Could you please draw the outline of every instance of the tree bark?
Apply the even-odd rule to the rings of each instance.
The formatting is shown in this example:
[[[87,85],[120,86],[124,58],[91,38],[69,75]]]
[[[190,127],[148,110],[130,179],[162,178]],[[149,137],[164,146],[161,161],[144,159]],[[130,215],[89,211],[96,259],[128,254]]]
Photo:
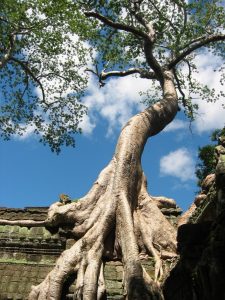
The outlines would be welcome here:
[[[63,204],[59,202],[53,204],[49,209],[45,225],[65,228],[69,226],[76,243],[69,249],[62,253],[53,269],[47,276],[41,284],[32,288],[29,298],[31,300],[57,300],[61,299],[62,290],[67,278],[72,274],[76,273],[76,286],[75,299],[92,300],[96,299],[100,300],[105,294],[105,286],[103,272],[103,261],[105,257],[121,259],[124,267],[124,297],[129,300],[142,299],[164,299],[158,281],[163,276],[162,257],[172,257],[176,255],[176,231],[161,212],[159,208],[166,199],[161,200],[148,196],[146,179],[142,170],[141,157],[145,144],[148,138],[160,132],[175,117],[178,108],[176,91],[174,85],[172,72],[164,71],[163,99],[130,119],[122,130],[117,144],[114,156],[108,166],[103,170],[87,195],[75,203]],[[155,260],[155,277],[153,281],[142,266],[140,258],[147,255],[152,256]],[[169,205],[172,201],[168,200]],[[22,226],[21,222],[17,224]]]

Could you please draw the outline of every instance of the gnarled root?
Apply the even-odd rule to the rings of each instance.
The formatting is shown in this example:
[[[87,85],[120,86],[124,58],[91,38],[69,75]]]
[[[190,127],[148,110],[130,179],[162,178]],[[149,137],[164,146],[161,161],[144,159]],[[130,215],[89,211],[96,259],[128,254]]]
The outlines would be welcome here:
[[[130,119],[122,131],[118,141],[114,157],[108,166],[104,169],[88,194],[77,203],[64,203],[57,202],[50,207],[45,225],[51,227],[57,227],[69,232],[78,241],[70,248],[62,253],[53,269],[47,276],[42,283],[33,288],[29,296],[29,300],[60,300],[64,283],[71,274],[76,274],[76,286],[75,299],[92,300],[101,299],[105,292],[102,262],[107,257],[103,257],[106,248],[105,244],[112,245],[108,252],[113,254],[114,258],[122,259],[124,268],[125,300],[162,300],[163,296],[157,280],[163,276],[162,258],[169,254],[170,258],[175,255],[176,247],[175,239],[176,231],[161,212],[159,207],[163,202],[149,196],[146,187],[146,181],[141,168],[141,155],[148,137],[158,133],[173,119],[177,111],[177,98],[172,75],[168,72],[170,76],[165,75],[163,91],[164,99],[146,110]],[[141,264],[139,253],[154,257],[155,263],[155,281],[146,273]],[[113,240],[110,244],[106,242],[112,235]],[[21,220],[18,224],[23,226]]]
[[[63,228],[69,224],[71,233],[77,241],[71,248],[62,253],[53,269],[40,285],[33,287],[28,300],[61,300],[63,286],[69,276],[76,273],[76,290],[73,299],[100,300],[106,295],[103,268],[104,252],[107,239],[111,238],[109,253],[118,259],[122,258],[124,267],[125,299],[163,300],[163,296],[158,281],[163,276],[162,259],[164,250],[174,256],[176,246],[175,241],[175,230],[168,222],[157,205],[157,201],[147,194],[146,181],[143,172],[139,169],[137,180],[136,203],[132,209],[129,203],[127,194],[123,189],[117,194],[114,189],[116,164],[114,158],[107,168],[102,172],[89,193],[79,202],[62,205],[58,202],[50,207],[46,224]],[[155,261],[155,280],[153,280],[142,266],[139,257],[140,253],[153,257]]]
[[[55,300],[60,299],[63,286],[68,276],[77,271],[76,294],[76,299],[97,299],[97,294],[102,295],[102,282],[99,277],[102,261],[101,262],[104,245],[104,240],[109,230],[108,218],[110,214],[109,212],[110,208],[108,207],[100,217],[100,221],[93,226],[90,230],[69,249],[63,252],[58,260],[54,269],[50,272],[42,283],[38,286],[33,288],[29,296],[30,300],[40,299],[41,300],[48,299]],[[98,286],[100,287],[98,292]]]
[[[175,251],[175,230],[168,222],[162,214],[155,202],[147,193],[144,177],[142,173],[141,179],[141,188],[138,195],[138,206],[134,209],[132,215],[125,194],[123,200],[119,199],[122,195],[115,196],[112,192],[113,176],[107,182],[107,187],[102,189],[103,193],[99,193],[99,199],[95,201],[95,205],[89,217],[77,226],[79,230],[75,227],[71,230],[75,237],[79,237],[76,243],[69,249],[64,251],[58,260],[54,269],[50,272],[42,283],[33,288],[29,296],[29,300],[55,300],[60,299],[62,292],[63,286],[69,276],[76,273],[76,290],[74,295],[75,299],[98,300],[102,299],[106,295],[102,261],[105,242],[107,237],[111,234],[112,230],[116,230],[116,238],[112,244],[113,249],[117,243],[121,248],[124,268],[125,296],[126,299],[163,299],[158,281],[162,275],[161,253],[157,247],[171,252]],[[155,260],[155,283],[142,266],[139,257],[141,247],[137,246],[141,244],[147,255],[153,256]],[[66,203],[65,207],[61,206],[56,206],[56,216],[53,212],[53,205],[51,208],[50,216],[54,222],[58,227],[63,214],[68,218],[66,206],[72,206]],[[123,217],[123,221],[118,217],[122,212],[123,208],[127,213]],[[121,224],[125,228],[129,228],[129,232],[124,233],[121,228]],[[98,181],[99,183],[102,178],[108,174],[103,172]],[[120,200],[120,214],[118,211],[118,203]],[[111,168],[110,175],[115,174]],[[81,216],[85,216],[84,211]],[[75,216],[78,217],[78,211]]]

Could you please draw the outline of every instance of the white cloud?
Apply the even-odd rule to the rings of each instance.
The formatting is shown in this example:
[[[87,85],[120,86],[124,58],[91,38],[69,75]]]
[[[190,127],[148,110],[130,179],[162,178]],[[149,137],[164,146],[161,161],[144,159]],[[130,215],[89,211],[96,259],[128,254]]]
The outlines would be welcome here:
[[[198,104],[199,104],[199,108],[198,115],[195,121],[195,125],[194,125],[197,132],[201,134],[202,133],[214,130],[214,129],[221,128],[225,125],[225,109],[222,108],[222,104],[224,104],[224,99],[221,99],[215,103],[203,103],[199,101]]]
[[[164,156],[160,159],[160,174],[163,176],[173,176],[178,178],[183,182],[190,180],[195,179],[195,163],[193,158],[190,152],[185,148],[181,148],[171,152],[168,155]]]
[[[168,132],[175,131],[183,129],[187,129],[188,127],[188,122],[182,121],[184,120],[176,119],[170,123],[164,130],[164,132]]]
[[[88,106],[89,110],[89,120],[94,127],[99,116],[108,121],[107,135],[111,135],[116,129],[120,129],[134,113],[143,109],[145,107],[140,102],[140,97],[139,92],[148,90],[151,86],[151,81],[130,76],[129,77],[119,78],[111,78],[101,90],[95,80],[95,78],[91,77],[87,96],[83,99],[84,104]],[[225,101],[222,98],[215,103],[208,103],[199,99],[194,101],[198,102],[199,108],[198,114],[195,121],[192,125],[193,130],[200,134],[204,132],[211,131],[216,128],[220,128],[224,126],[225,112],[221,105]],[[195,75],[201,82],[218,91],[222,89],[219,80],[219,74],[213,70],[217,66],[221,64],[220,58],[216,57],[212,54],[206,52],[202,54],[197,55],[197,66],[199,70],[199,73]],[[188,129],[190,122],[177,119],[165,128],[164,132],[168,132]]]
[[[25,140],[29,138],[34,135],[34,131],[36,127],[34,124],[30,124],[26,125],[21,125],[21,128],[25,129],[23,131],[23,135],[21,135],[15,134],[14,137],[15,139],[20,140]]]
[[[150,86],[150,81],[145,79],[136,78],[132,76],[121,78],[114,78],[109,80],[103,88],[99,88],[97,82],[91,76],[89,87],[87,92],[87,96],[84,97],[83,102],[88,108],[89,112],[90,121],[93,125],[96,121],[96,117],[97,115],[103,118],[108,121],[108,125],[107,134],[109,135],[113,133],[115,129],[121,128],[136,111],[141,111],[144,107],[144,105],[140,103],[140,98],[139,91],[146,91]]]
[[[89,116],[87,115],[86,114],[83,118],[83,119],[80,124],[80,126],[82,129],[82,133],[86,136],[91,135],[96,125],[91,121]]]
[[[200,99],[194,101],[199,105],[198,114],[194,123],[194,127],[198,133],[202,134],[200,133],[211,131],[217,128],[222,128],[225,124],[225,110],[222,106],[225,102],[224,96],[222,97],[215,103],[203,101]],[[205,52],[197,56],[197,61],[196,63],[199,70],[199,73],[194,76],[201,82],[211,88],[214,88],[216,92],[218,92],[225,89],[220,83],[220,76],[218,72],[214,72],[215,68],[222,65],[222,60],[218,57],[217,57],[210,53]]]

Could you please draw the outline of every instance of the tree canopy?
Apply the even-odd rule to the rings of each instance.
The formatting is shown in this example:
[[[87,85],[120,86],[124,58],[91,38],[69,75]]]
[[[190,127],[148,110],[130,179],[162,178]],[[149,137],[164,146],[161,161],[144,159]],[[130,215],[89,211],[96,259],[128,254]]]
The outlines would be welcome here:
[[[160,81],[162,84],[163,78],[163,70],[169,69],[174,71],[177,89],[179,90],[179,98],[180,103],[185,109],[187,116],[193,119],[195,109],[197,109],[197,105],[192,103],[192,99],[197,96],[208,101],[214,101],[224,94],[219,91],[211,90],[197,81],[193,74],[198,72],[195,58],[199,54],[200,48],[204,47],[205,51],[214,53],[224,59],[224,44],[220,41],[224,41],[224,9],[222,1],[191,1],[187,3],[184,1],[151,1],[137,0],[135,1],[88,1],[84,6],[84,1],[78,1],[78,6],[89,19],[91,26],[89,33],[92,29],[93,34],[88,39],[98,54],[96,58],[96,64],[101,64],[102,72],[96,72],[101,83],[108,78],[112,76],[126,76],[132,74],[136,74],[141,77],[151,79],[156,85],[154,90],[149,91],[146,96],[147,104],[157,101],[161,95]],[[214,67],[223,71],[221,64]]]
[[[80,100],[86,85],[87,79],[83,69],[86,64],[85,56],[88,49],[83,42],[76,37],[76,25],[72,22],[76,20],[77,10],[71,10],[70,1],[63,1],[3,0],[0,5],[0,76],[1,80],[0,87],[1,104],[0,109],[0,134],[4,139],[8,139],[15,134],[23,135],[28,129],[40,135],[40,139],[44,144],[48,143],[53,151],[58,152],[62,144],[74,145],[73,133],[80,132],[79,123],[86,111]]]
[[[104,86],[106,79],[113,76],[124,76],[135,74],[143,78],[151,79],[155,86],[148,91],[144,98],[147,104],[156,102],[161,94],[160,84],[163,80],[163,70],[173,70],[178,91],[180,105],[184,107],[187,116],[194,120],[194,113],[198,106],[192,103],[192,98],[197,96],[208,101],[214,101],[224,94],[219,91],[211,90],[206,86],[200,84],[193,75],[197,70],[195,58],[203,46],[206,50],[224,58],[224,12],[223,1],[191,1],[187,4],[184,0],[156,1],[145,0],[119,1],[66,1],[2,0],[0,6],[0,74],[1,78],[0,91],[1,96],[0,119],[0,134],[4,139],[8,139],[15,134],[23,134],[27,130],[31,130],[40,135],[40,140],[45,144],[49,144],[53,151],[59,152],[62,144],[75,146],[74,133],[81,131],[79,124],[86,111],[81,99],[85,92],[87,82],[88,70],[98,76],[100,86]],[[218,68],[222,73],[223,67],[218,64]]]

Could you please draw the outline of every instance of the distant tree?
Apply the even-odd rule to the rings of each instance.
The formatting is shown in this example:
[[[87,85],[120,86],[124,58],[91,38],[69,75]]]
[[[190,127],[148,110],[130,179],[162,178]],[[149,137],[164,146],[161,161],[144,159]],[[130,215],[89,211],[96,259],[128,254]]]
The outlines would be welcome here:
[[[42,283],[32,289],[29,299],[60,299],[64,283],[71,274],[76,274],[76,290],[73,298],[89,300],[105,298],[104,261],[111,259],[120,259],[124,267],[124,299],[163,299],[159,281],[163,274],[162,257],[170,259],[176,256],[176,230],[167,220],[160,210],[163,205],[175,207],[174,201],[161,197],[153,197],[148,195],[146,179],[141,166],[141,156],[148,138],[159,133],[173,120],[177,113],[179,105],[183,107],[188,117],[193,118],[196,107],[191,98],[197,96],[210,101],[218,98],[217,92],[199,84],[192,74],[198,70],[194,59],[202,48],[224,58],[224,7],[221,1],[201,1],[167,0],[163,1],[155,0],[71,1],[15,1],[15,11],[17,5],[33,4],[30,13],[39,18],[54,20],[50,31],[46,37],[43,28],[34,30],[43,43],[38,43],[43,53],[48,70],[54,69],[54,64],[49,65],[47,53],[54,51],[58,54],[65,50],[61,45],[65,36],[58,28],[64,29],[67,25],[78,34],[81,41],[87,41],[95,53],[91,68],[90,61],[86,56],[87,71],[96,75],[102,88],[106,83],[108,78],[135,75],[147,79],[155,85],[155,97],[151,96],[146,102],[148,106],[144,111],[132,117],[123,128],[119,137],[114,156],[107,167],[102,171],[88,194],[78,201],[65,204],[58,202],[49,207],[48,217],[45,222],[19,221],[9,221],[1,220],[0,224],[15,224],[23,226],[49,226],[60,227],[77,241],[72,247],[62,253],[55,266]],[[41,58],[36,45],[37,39],[34,34],[33,44],[26,47],[31,50],[30,58],[34,64],[30,71],[42,70]],[[155,261],[155,279],[151,278],[142,265],[141,258],[151,255]],[[83,85],[83,78],[77,74],[77,64],[74,73],[65,74],[75,82],[82,82],[75,88],[76,94],[81,92]],[[59,68],[57,75],[67,72],[67,64]],[[83,58],[83,52],[75,42],[75,51]],[[55,111],[62,123],[65,121],[57,107]],[[10,37],[5,47],[10,55]],[[72,57],[69,64],[69,70],[73,71]],[[16,58],[16,62],[22,54],[26,60],[26,54],[22,52]],[[36,2],[39,3],[41,14],[36,9]],[[21,70],[26,73],[26,69],[20,61]],[[34,65],[36,54],[39,58],[38,64]],[[18,43],[23,42],[23,38],[17,38]],[[54,95],[54,87],[50,86],[51,91]],[[40,76],[45,76],[46,72],[41,72]],[[29,35],[24,41],[29,41]],[[32,54],[34,46],[35,56]],[[50,88],[46,82],[46,89]]]
[[[196,169],[196,175],[198,179],[198,186],[201,186],[201,184],[205,177],[210,174],[215,172],[215,160],[214,153],[215,145],[210,144],[199,148],[198,153],[198,158],[200,162],[197,164]]]
[[[220,135],[224,134],[225,130],[225,129],[218,129],[212,132],[211,139],[212,142],[216,142],[216,144],[209,144],[202,147],[199,147],[198,152],[198,159],[199,161],[196,166],[196,175],[198,179],[198,186],[201,186],[201,184],[205,177],[210,174],[215,172],[216,163],[215,158],[215,146],[217,145]]]

